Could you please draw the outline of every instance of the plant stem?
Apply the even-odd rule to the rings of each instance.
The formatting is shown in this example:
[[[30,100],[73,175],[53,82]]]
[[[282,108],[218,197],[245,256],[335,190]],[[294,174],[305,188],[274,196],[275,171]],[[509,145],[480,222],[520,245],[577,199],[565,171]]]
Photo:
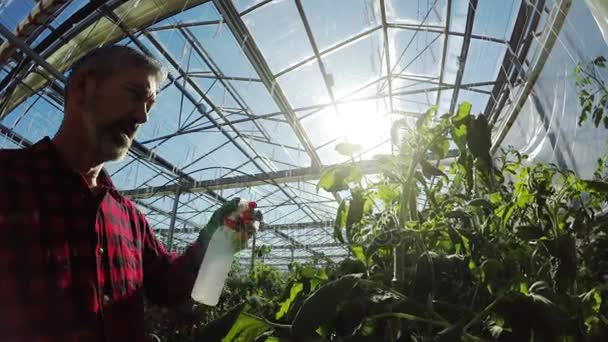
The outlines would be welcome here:
[[[364,319],[371,320],[386,318],[396,318],[406,320],[413,321],[430,324],[446,328],[452,327],[449,322],[443,322],[419,317],[409,314],[405,313],[393,312],[388,313],[383,313],[367,317]]]
[[[497,303],[505,297],[505,294],[503,293],[495,299],[485,308],[480,312],[473,317],[463,328],[463,332],[466,332],[470,327],[489,313]]]

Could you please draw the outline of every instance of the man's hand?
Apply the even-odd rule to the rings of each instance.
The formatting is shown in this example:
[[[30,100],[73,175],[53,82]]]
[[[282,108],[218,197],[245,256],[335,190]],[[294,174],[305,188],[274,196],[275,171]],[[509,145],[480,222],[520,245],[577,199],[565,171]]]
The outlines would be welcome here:
[[[240,202],[240,198],[234,198],[224,204],[217,210],[213,214],[206,226],[199,234],[199,241],[205,240],[209,241],[216,230],[224,224],[224,220],[231,214],[237,210]],[[256,228],[254,225],[255,221],[261,222],[262,216],[259,211],[255,211],[251,220],[247,224],[239,225],[235,228],[238,233],[238,242],[242,243],[246,243],[251,236],[255,233]]]

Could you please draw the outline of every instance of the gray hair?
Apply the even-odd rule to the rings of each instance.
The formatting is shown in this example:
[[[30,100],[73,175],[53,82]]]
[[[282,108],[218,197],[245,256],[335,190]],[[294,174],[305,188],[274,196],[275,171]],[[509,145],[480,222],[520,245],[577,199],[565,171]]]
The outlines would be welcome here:
[[[93,50],[81,58],[73,64],[70,70],[67,82],[65,95],[67,99],[69,85],[72,79],[72,76],[81,71],[85,71],[100,80],[106,79],[122,68],[129,66],[142,68],[147,72],[156,77],[157,85],[161,84],[167,76],[167,72],[160,61],[137,50],[130,47],[116,45],[101,47]]]

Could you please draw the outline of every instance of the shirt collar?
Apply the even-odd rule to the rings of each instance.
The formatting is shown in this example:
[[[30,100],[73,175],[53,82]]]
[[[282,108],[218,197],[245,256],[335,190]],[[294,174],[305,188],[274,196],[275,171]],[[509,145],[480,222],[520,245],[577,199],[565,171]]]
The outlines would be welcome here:
[[[60,154],[56,146],[53,142],[50,137],[46,136],[32,146],[34,153],[42,154],[49,157],[49,161],[52,165],[51,166],[66,170],[79,175],[84,178],[84,177],[74,170],[68,166],[67,162],[63,158]],[[98,175],[97,181],[98,185],[100,185],[109,189],[116,190],[114,185],[110,177],[104,167]]]

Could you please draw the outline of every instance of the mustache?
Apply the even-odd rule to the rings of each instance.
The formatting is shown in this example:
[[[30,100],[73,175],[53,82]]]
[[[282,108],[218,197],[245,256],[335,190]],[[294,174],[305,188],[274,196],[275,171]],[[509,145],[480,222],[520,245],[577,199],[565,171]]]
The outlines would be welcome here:
[[[128,133],[128,135],[132,136],[136,133],[139,128],[140,124],[134,123],[130,121],[120,121],[113,124],[108,128],[111,130],[119,130]]]

